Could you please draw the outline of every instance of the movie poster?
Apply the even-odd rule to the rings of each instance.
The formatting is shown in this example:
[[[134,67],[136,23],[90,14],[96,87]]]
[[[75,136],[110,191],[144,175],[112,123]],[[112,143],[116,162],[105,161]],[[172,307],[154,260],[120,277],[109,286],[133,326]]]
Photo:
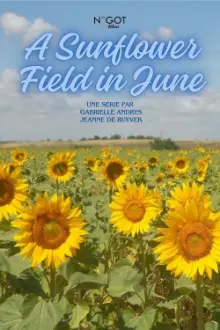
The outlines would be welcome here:
[[[220,322],[219,305],[220,279],[218,274],[220,259],[220,135],[219,131],[220,115],[219,77],[220,73],[219,1],[29,1],[0,1],[0,249],[0,330],[218,330]]]

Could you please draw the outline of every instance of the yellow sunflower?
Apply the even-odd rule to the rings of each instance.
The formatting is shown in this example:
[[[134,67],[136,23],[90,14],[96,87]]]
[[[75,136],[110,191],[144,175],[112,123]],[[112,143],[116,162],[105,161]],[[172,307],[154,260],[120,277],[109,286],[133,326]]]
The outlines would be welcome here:
[[[16,170],[12,172],[9,171],[9,168],[4,165],[0,165],[0,222],[4,217],[7,221],[9,219],[9,215],[16,215],[19,211],[21,207],[23,202],[25,202],[28,198],[28,186],[25,180],[20,179],[20,171]]]
[[[220,260],[220,212],[212,214],[209,209],[205,208],[202,199],[199,204],[192,200],[184,207],[183,207],[176,212],[169,212],[168,217],[164,222],[167,228],[159,228],[158,232],[162,235],[155,240],[160,243],[154,250],[154,252],[157,256],[157,260],[162,264],[167,265],[167,270],[171,271],[176,276],[183,274],[187,277],[195,279],[198,273],[201,275],[207,274],[210,279],[212,276],[212,271],[218,272],[218,268],[217,264]]]
[[[184,173],[188,171],[187,170],[189,169],[189,163],[187,158],[183,157],[177,157],[174,162],[174,166],[176,170],[180,173]]]
[[[98,168],[102,167],[103,165],[104,167],[105,161],[101,159],[97,159],[96,163],[97,163]]]
[[[104,176],[108,185],[118,187],[122,185],[127,177],[129,172],[129,167],[123,160],[115,158],[110,158],[112,159],[106,160],[104,165],[100,170],[101,172]]]
[[[132,235],[133,237],[138,234],[148,232],[151,222],[160,214],[162,210],[161,205],[161,196],[156,190],[150,191],[142,184],[139,186],[130,183],[126,185],[126,189],[120,188],[118,192],[113,196],[113,200],[110,206],[111,214],[110,223],[120,232],[126,235]]]
[[[13,162],[15,162],[19,164],[19,165],[23,165],[27,160],[28,154],[23,150],[16,150],[12,152],[12,156]]]
[[[167,165],[168,170],[170,170],[174,168],[175,164],[173,162],[169,161],[168,160]]]
[[[71,153],[65,152],[67,153],[56,153],[50,160],[49,158],[47,172],[50,177],[58,181],[59,182],[65,182],[71,179],[71,178],[74,174],[75,169],[73,165]]]
[[[174,179],[176,179],[177,178],[179,174],[175,171],[173,170],[171,170],[167,172],[167,178]]]
[[[155,156],[151,156],[148,161],[148,163],[151,167],[155,167],[158,166],[159,162],[159,159]]]
[[[205,152],[205,149],[202,147],[198,145],[197,145],[195,149],[195,150],[200,152],[203,153]]]
[[[197,174],[197,179],[199,182],[203,182],[204,181],[206,177],[207,171],[206,169],[202,170],[199,170]]]
[[[103,149],[102,152],[102,157],[106,158],[110,156],[110,154],[109,150],[105,149]]]
[[[158,183],[158,184],[164,181],[162,180],[165,178],[165,174],[161,172],[159,173],[158,174],[156,178],[156,183]]]
[[[140,173],[144,173],[148,171],[149,167],[148,169],[148,164],[147,164],[144,162],[140,163],[139,163],[136,165],[137,169]]]
[[[20,169],[19,164],[15,163],[16,162],[12,162],[10,163],[9,163],[5,165],[5,169],[7,169],[10,173],[14,171],[15,170],[20,171]]]
[[[203,170],[208,168],[209,162],[209,161],[203,158],[204,159],[201,159],[197,161],[197,169],[199,170]]]
[[[72,151],[70,152],[69,152],[72,158],[74,158],[76,156],[76,152]]]
[[[199,182],[203,182],[205,179],[209,165],[209,163],[206,159],[202,159],[197,162],[197,179]]]
[[[206,154],[204,158],[204,162],[205,161],[210,164],[212,163],[212,156],[211,158],[210,154]]]
[[[97,171],[99,166],[98,165],[97,159],[93,157],[89,157],[85,158],[84,162],[89,169],[93,171]]]
[[[202,185],[197,185],[194,181],[192,184],[188,183],[185,183],[180,186],[175,187],[170,193],[171,197],[167,199],[167,206],[173,211],[181,207],[186,205],[189,201],[194,200],[196,204],[202,203],[205,207],[210,207],[212,203],[208,194],[204,194],[204,186]]]
[[[116,147],[116,148],[115,152],[118,153],[121,151],[121,147]]]
[[[12,222],[13,227],[20,229],[20,232],[13,239],[18,243],[15,245],[21,248],[21,253],[25,258],[32,257],[32,266],[35,267],[39,265],[44,261],[47,267],[52,266],[59,267],[61,263],[65,261],[68,256],[70,257],[76,255],[76,250],[80,248],[80,243],[84,242],[84,236],[88,233],[82,228],[86,225],[81,215],[81,211],[76,208],[71,208],[71,203],[70,198],[65,199],[63,196],[57,196],[56,194],[51,197],[50,198],[46,192],[42,198],[39,194],[36,197],[36,204],[29,204],[27,208],[24,209],[20,217]]]
[[[167,181],[167,183],[166,183],[168,187],[173,186],[175,186],[175,183],[172,181]]]

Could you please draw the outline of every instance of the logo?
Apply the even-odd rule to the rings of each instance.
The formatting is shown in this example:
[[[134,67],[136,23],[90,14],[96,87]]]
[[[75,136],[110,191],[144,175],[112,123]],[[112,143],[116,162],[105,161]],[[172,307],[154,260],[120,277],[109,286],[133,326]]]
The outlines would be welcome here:
[[[119,25],[125,24],[126,18],[126,16],[114,16],[116,17],[108,16],[97,16],[99,17],[94,17],[94,24],[99,24],[104,25],[108,28],[118,28],[121,26]]]

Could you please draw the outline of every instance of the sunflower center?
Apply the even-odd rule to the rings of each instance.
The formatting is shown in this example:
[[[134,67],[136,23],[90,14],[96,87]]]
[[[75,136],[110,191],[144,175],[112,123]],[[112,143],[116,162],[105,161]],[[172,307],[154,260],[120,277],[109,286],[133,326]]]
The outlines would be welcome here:
[[[206,256],[210,251],[212,247],[212,236],[209,229],[204,225],[202,223],[198,223],[194,223],[185,225],[181,230],[178,236],[178,240],[180,248],[184,257],[189,260],[197,260],[201,258]]]
[[[169,178],[173,178],[173,180],[176,176],[176,174],[174,173],[169,173],[168,176]]]
[[[68,167],[66,163],[62,162],[55,164],[53,168],[54,173],[59,176],[62,176],[66,174],[68,170]]]
[[[123,174],[123,167],[120,163],[114,162],[113,162],[109,164],[106,171],[107,175],[110,179],[110,180],[114,181],[115,180]]]
[[[144,216],[145,212],[145,208],[143,204],[140,201],[136,200],[132,200],[127,203],[124,208],[124,213],[127,218],[131,221],[134,222],[138,222],[142,220]]]
[[[39,217],[37,218],[33,227],[33,237],[37,244],[47,249],[55,249],[57,248],[65,242],[68,237],[69,233],[69,229],[65,219],[63,218],[59,215],[54,215],[57,216],[53,218],[49,218],[46,214]]]
[[[16,166],[12,164],[11,163],[8,167],[9,169],[9,173],[12,173],[16,168]]]
[[[87,164],[88,164],[88,167],[94,167],[94,161],[93,160],[89,160]]]
[[[60,235],[62,228],[59,223],[55,220],[50,220],[46,222],[43,227],[43,234],[48,240],[52,240],[56,238]]]
[[[24,159],[24,154],[22,153],[17,153],[15,157],[16,159],[20,161]]]
[[[163,176],[162,175],[158,175],[157,179],[156,177],[156,182],[159,183],[161,183],[163,180]]]
[[[149,161],[151,165],[152,164],[153,165],[157,163],[157,159],[153,157],[151,157]]]
[[[140,168],[139,166],[139,171],[142,173],[146,171],[146,167],[145,166],[141,166]]]
[[[14,196],[14,189],[12,184],[11,183],[4,180],[0,180],[0,206],[3,206],[10,203]]]
[[[184,160],[180,160],[176,162],[176,167],[180,169],[183,169],[185,166],[185,161]]]

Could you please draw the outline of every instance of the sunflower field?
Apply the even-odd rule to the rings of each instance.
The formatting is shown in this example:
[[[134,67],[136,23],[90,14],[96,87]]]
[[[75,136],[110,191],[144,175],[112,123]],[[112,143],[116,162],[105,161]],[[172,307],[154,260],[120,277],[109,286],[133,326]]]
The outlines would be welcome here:
[[[218,275],[220,260],[220,151],[197,146],[194,150],[154,151],[146,148],[132,149],[117,147],[101,148],[81,148],[68,150],[46,149],[0,150],[0,330],[133,330],[220,330],[220,275]]]

